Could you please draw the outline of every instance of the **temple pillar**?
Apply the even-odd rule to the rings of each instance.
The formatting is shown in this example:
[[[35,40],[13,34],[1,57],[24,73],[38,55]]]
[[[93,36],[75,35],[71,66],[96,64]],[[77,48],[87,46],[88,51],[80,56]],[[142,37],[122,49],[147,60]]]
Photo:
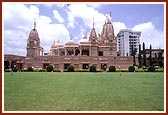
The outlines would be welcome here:
[[[91,45],[89,48],[89,56],[91,56]]]
[[[67,49],[65,48],[64,52],[65,50],[65,56],[67,56]]]
[[[80,46],[80,56],[82,56],[82,48]]]

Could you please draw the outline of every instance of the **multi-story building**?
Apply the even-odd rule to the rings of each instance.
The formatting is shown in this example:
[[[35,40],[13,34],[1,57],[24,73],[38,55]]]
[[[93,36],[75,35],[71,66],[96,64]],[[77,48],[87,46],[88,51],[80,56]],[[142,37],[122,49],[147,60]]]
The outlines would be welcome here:
[[[141,32],[129,30],[127,29],[123,29],[122,31],[121,29],[117,35],[117,51],[119,51],[120,55],[123,56],[128,56],[132,54],[132,49],[131,51],[132,45],[134,50],[136,47],[137,51],[138,52],[140,41]]]
[[[12,55],[5,55],[5,66],[6,68],[13,67],[14,64],[19,69],[27,68],[28,67],[41,68],[45,69],[48,65],[53,65],[55,69],[63,70],[68,68],[67,67],[70,65],[74,66],[75,69],[88,69],[90,65],[95,65],[97,69],[101,69],[104,70],[108,69],[110,65],[116,66],[117,70],[120,66],[121,69],[128,69],[129,66],[133,65],[133,60],[132,56],[117,56],[117,40],[115,36],[114,35],[114,29],[111,21],[111,17],[107,16],[105,23],[103,26],[102,33],[97,35],[96,30],[94,26],[94,21],[93,23],[93,27],[91,30],[89,38],[86,37],[88,36],[84,36],[80,42],[81,43],[76,43],[74,42],[72,37],[70,37],[69,41],[67,41],[64,45],[59,43],[59,41],[54,42],[47,56],[41,55],[42,53],[43,55],[43,49],[40,44],[40,40],[39,35],[35,27],[31,30],[27,43],[27,56],[25,57],[16,56]]]

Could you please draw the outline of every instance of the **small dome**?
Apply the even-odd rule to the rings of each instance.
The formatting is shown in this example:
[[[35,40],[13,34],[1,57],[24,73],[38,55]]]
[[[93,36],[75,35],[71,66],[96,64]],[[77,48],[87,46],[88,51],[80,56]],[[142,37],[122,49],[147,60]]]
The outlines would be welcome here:
[[[89,42],[88,38],[85,36],[84,35],[83,39],[80,40],[80,42]]]
[[[55,39],[54,42],[51,48],[56,48],[64,46],[60,44],[58,39],[57,43],[56,41],[55,43]]]
[[[77,44],[73,41],[72,36],[71,36],[67,43],[64,44],[67,45],[75,45]]]
[[[65,44],[68,45],[72,45],[77,44],[71,39]]]

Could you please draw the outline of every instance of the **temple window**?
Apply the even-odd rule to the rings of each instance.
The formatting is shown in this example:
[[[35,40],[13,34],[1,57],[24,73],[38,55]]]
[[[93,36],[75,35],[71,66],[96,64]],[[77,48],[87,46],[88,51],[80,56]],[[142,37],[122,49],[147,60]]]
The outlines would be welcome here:
[[[98,54],[98,56],[103,56],[103,51],[99,51]]]
[[[89,55],[89,48],[83,48],[82,51],[82,55],[90,56]]]
[[[75,55],[79,55],[80,53],[80,51],[77,47],[75,50]]]

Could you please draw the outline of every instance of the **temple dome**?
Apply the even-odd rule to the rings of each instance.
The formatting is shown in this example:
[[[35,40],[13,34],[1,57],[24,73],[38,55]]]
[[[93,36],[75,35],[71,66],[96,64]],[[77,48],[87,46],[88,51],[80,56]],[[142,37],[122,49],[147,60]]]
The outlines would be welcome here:
[[[56,41],[55,43],[55,39],[54,42],[52,46],[51,45],[52,50],[54,48],[62,47],[64,46],[60,44],[58,39],[57,43]]]
[[[40,39],[39,40],[39,35],[36,29],[32,29],[29,35],[29,40],[34,40],[39,41]]]
[[[68,45],[72,45],[77,44],[71,39],[65,44]]]
[[[64,44],[67,45],[77,45],[77,42],[76,44],[72,38],[72,35],[69,40],[68,39],[67,43]]]

